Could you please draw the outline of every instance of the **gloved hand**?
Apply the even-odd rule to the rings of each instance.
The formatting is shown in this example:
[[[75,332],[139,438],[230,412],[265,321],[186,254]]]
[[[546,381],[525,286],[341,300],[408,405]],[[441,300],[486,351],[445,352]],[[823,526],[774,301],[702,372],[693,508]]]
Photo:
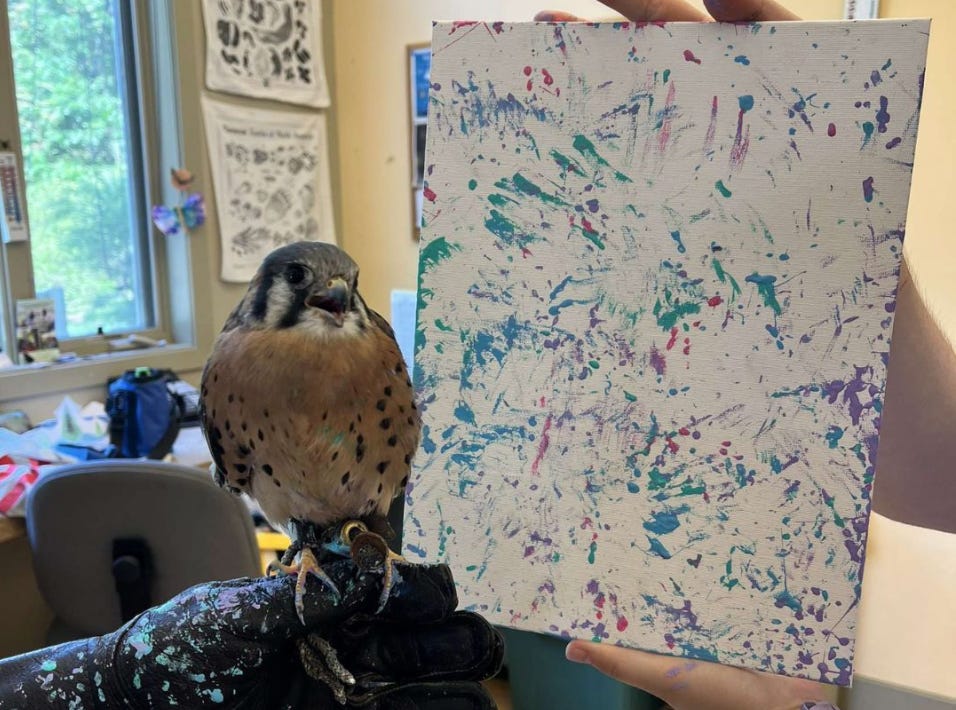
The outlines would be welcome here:
[[[40,650],[0,662],[0,707],[38,707],[52,704],[64,707],[164,707],[174,704],[186,708],[339,708],[328,687],[310,678],[302,668],[295,640],[315,631],[337,649],[339,661],[355,676],[356,684],[348,695],[349,707],[469,709],[496,707],[477,681],[491,676],[499,669],[504,651],[500,635],[477,614],[454,611],[458,600],[448,566],[399,565],[400,577],[384,610],[374,616],[382,575],[362,571],[349,559],[339,559],[323,566],[342,594],[339,599],[323,584],[310,576],[305,596],[305,626],[294,609],[295,576],[208,583],[189,588],[168,602],[144,612],[113,633]]]

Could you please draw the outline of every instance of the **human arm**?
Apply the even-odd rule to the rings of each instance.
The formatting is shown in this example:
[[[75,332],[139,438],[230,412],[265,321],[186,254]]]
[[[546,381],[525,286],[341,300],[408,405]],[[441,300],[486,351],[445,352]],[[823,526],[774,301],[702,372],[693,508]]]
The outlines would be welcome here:
[[[476,680],[492,675],[501,663],[502,647],[499,635],[479,616],[458,611],[454,584],[447,566],[407,566],[382,615],[370,616],[379,595],[380,575],[363,573],[349,560],[340,560],[324,567],[341,591],[340,599],[311,577],[305,598],[305,626],[299,620],[294,605],[295,577],[232,580],[198,585],[147,611],[111,634],[56,646],[0,661],[0,707],[41,707],[52,701],[71,707],[164,707],[177,702],[180,707],[255,708],[338,708],[328,688],[308,678],[300,662],[294,641],[309,632],[317,632],[337,649],[339,659],[357,680],[350,705],[375,709],[406,706],[474,709],[495,707]]]

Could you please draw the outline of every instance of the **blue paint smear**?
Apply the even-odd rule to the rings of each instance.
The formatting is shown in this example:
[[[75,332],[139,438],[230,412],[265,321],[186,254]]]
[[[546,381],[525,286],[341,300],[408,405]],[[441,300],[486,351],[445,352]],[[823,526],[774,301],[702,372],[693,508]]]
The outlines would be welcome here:
[[[752,109],[754,105],[754,100],[753,96],[748,94],[749,95],[743,95],[738,97],[738,101],[739,107],[741,111],[746,112]]]
[[[650,544],[650,552],[664,559],[670,559],[672,555],[657,538],[646,536]]]
[[[739,55],[734,58],[734,62],[744,65],[750,65],[750,59],[744,55]]]
[[[682,241],[680,232],[675,230],[670,232],[671,237],[677,244],[678,252],[682,254],[686,252],[686,248]]]
[[[454,410],[455,417],[464,423],[474,425],[475,423],[475,418],[472,410],[466,403],[462,402]]]

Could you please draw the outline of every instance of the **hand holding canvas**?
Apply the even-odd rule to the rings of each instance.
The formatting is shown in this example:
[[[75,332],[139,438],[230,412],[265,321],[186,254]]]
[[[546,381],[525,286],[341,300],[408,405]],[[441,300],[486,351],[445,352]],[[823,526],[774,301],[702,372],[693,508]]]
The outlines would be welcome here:
[[[622,682],[646,691],[666,701],[674,710],[740,710],[744,708],[788,708],[813,707],[815,700],[825,704],[824,687],[812,681],[773,675],[711,663],[670,657],[612,646],[573,640],[566,649],[566,656],[571,661],[590,664],[603,673]],[[636,22],[684,21],[695,22],[713,21],[744,22],[798,20],[798,17],[773,0],[703,0],[710,17],[682,0],[600,0],[607,6]],[[561,11],[543,11],[534,16],[537,21],[576,21],[581,18]],[[833,707],[821,704],[816,707]]]
[[[305,626],[300,622],[294,606],[295,576],[286,576],[207,583],[190,588],[168,602],[142,613],[114,633],[44,649],[0,662],[0,706],[37,707],[49,704],[89,707],[166,707],[171,704],[192,708],[339,708],[327,687],[312,680],[303,672],[294,641],[308,632],[318,632],[337,649],[339,659],[357,678],[347,706],[377,709],[414,707],[476,710],[495,706],[477,681],[492,676],[501,664],[503,648],[499,634],[479,616],[455,611],[457,596],[448,566],[402,566],[401,578],[381,615],[368,615],[377,605],[381,576],[363,573],[351,560],[341,560],[323,567],[343,593],[337,600],[325,586],[310,577],[305,598]]]

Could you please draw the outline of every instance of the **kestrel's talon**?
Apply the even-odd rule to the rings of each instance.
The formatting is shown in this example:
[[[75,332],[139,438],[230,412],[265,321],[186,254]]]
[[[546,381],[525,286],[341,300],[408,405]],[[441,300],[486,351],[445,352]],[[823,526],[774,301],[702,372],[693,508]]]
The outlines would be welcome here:
[[[334,648],[324,639],[316,634],[310,634],[309,637],[297,639],[296,643],[302,664],[308,675],[314,679],[326,685],[332,692],[336,701],[341,705],[345,705],[347,700],[346,693],[347,688],[355,685],[355,677],[341,663]]]
[[[316,577],[328,587],[334,596],[336,604],[340,601],[341,595],[337,586],[319,564],[314,554],[310,548],[304,547],[300,554],[298,572],[295,588],[295,607],[300,621],[305,625],[305,604],[304,600],[305,594],[306,579],[310,574]]]
[[[383,586],[376,613],[381,613],[386,605],[395,582],[395,568],[397,564],[411,564],[407,559],[391,550],[382,536],[366,530],[353,538],[350,546],[352,557],[360,568],[368,570],[381,567],[383,574]]]

